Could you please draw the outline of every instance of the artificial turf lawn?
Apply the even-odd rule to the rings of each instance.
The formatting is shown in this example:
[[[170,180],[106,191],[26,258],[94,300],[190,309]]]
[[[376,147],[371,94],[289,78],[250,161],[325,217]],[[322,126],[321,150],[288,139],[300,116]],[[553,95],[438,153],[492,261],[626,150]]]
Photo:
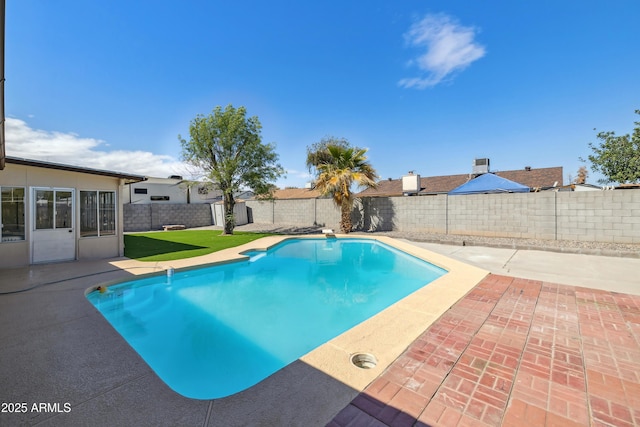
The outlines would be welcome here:
[[[222,230],[185,230],[183,231],[172,231],[128,234],[124,235],[125,245],[125,256],[140,261],[170,261],[204,255],[224,249],[241,245],[272,234],[264,233],[236,232],[232,235],[221,236]]]

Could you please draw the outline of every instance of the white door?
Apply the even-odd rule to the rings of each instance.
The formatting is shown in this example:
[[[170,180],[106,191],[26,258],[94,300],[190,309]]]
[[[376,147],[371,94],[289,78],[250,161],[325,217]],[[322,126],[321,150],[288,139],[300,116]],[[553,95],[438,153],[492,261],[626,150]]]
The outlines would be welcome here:
[[[61,188],[32,188],[32,231],[31,235],[32,247],[31,253],[32,263],[37,263],[72,260],[76,258],[76,243],[74,223],[74,190]]]

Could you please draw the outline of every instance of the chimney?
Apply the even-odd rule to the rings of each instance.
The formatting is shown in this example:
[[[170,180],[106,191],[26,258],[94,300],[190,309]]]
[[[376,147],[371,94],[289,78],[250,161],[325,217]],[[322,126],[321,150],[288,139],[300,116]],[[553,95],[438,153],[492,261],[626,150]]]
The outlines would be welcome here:
[[[420,181],[420,175],[414,174],[414,171],[409,171],[408,174],[402,177],[402,189],[403,195],[407,195],[418,194],[421,188]]]

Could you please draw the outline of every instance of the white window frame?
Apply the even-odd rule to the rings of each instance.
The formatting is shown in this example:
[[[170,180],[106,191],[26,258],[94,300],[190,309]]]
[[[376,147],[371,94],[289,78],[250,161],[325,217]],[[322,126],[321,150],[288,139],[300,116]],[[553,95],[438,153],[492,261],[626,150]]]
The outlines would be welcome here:
[[[0,243],[21,242],[26,241],[27,237],[27,223],[26,218],[27,202],[26,204],[27,191],[26,187],[20,186],[15,186],[8,185],[4,186],[0,186]],[[2,216],[2,201],[1,194],[3,189],[22,189],[23,191],[22,204],[23,202],[23,235],[21,239],[14,237],[18,236],[12,236],[11,238],[4,236],[4,224]]]
[[[79,205],[80,212],[79,231],[80,238],[94,238],[114,236],[118,234],[118,192],[114,190],[80,190]],[[83,212],[84,206],[82,202],[83,198],[83,193],[93,193],[96,198],[96,209],[95,213],[96,217],[97,234],[88,235],[88,236],[83,235]],[[109,230],[106,234],[102,229],[102,221],[100,221],[101,206],[100,193],[109,193],[113,194],[113,231]]]

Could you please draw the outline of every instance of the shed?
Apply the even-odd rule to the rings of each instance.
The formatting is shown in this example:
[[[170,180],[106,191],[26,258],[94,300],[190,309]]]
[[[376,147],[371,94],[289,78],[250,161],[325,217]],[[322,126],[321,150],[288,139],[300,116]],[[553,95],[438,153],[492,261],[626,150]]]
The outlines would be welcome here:
[[[248,223],[248,218],[246,204],[244,200],[236,200],[235,202],[234,209],[235,225],[244,225]],[[214,225],[224,226],[224,220],[225,216],[224,207],[224,201],[219,201],[221,202],[211,203],[212,215]]]

